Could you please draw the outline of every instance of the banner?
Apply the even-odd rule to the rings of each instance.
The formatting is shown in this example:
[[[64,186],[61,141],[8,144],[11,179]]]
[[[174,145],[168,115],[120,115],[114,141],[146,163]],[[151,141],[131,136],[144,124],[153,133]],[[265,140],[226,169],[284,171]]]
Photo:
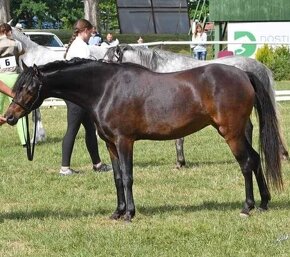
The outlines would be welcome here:
[[[264,45],[263,42],[267,43],[273,47],[284,45],[290,45],[290,22],[250,22],[248,23],[228,23],[228,41],[233,42],[242,42],[239,44],[228,44],[228,51],[233,51],[235,55],[239,55],[247,57],[255,58],[255,54],[258,48],[262,47]],[[247,42],[254,42],[256,41],[262,44],[247,44]],[[275,43],[272,46],[271,43]]]

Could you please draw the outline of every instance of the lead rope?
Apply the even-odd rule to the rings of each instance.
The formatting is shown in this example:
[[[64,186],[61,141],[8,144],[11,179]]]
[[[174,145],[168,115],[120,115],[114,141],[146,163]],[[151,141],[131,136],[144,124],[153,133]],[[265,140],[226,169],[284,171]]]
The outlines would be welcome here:
[[[37,122],[35,122],[34,132],[32,144],[32,148],[31,145],[29,129],[29,122],[28,115],[29,114],[25,115],[26,124],[27,136],[25,139],[27,153],[27,157],[29,161],[32,161],[34,156],[34,152],[35,146],[36,135],[37,131],[36,132],[37,126]],[[36,118],[36,110],[34,110],[34,114]]]

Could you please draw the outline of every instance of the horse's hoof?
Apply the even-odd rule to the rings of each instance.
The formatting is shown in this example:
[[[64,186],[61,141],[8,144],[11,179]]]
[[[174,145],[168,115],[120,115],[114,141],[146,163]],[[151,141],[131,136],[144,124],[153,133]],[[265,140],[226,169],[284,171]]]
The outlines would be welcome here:
[[[176,169],[180,169],[185,168],[185,162],[184,164],[178,163],[176,163],[176,167],[175,165]]]
[[[254,209],[255,207],[256,206],[251,206],[250,208],[249,206],[244,208],[243,208],[240,213],[240,217],[244,218],[248,218],[250,215],[250,211]]]
[[[177,163],[175,167],[177,169],[181,169],[181,166]]]
[[[118,220],[124,215],[119,214],[118,212],[114,212],[110,217],[111,220]]]
[[[248,218],[250,215],[250,213],[240,212],[240,217],[243,218]]]
[[[266,212],[268,209],[268,207],[261,207],[261,206],[257,208],[257,211],[260,212]]]
[[[124,217],[124,221],[127,223],[131,223],[132,221],[132,219],[131,215],[125,215]]]

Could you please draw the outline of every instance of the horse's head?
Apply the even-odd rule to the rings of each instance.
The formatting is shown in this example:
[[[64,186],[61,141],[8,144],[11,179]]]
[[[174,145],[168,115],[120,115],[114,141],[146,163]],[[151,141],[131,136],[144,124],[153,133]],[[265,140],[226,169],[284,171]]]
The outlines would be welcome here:
[[[14,97],[5,114],[5,116],[9,125],[15,125],[19,119],[32,111],[40,106],[42,102],[39,98],[42,85],[42,76],[36,65],[32,67],[27,67],[23,63],[24,70],[18,78],[13,88]]]
[[[122,63],[123,61],[124,53],[129,50],[132,50],[133,52],[134,48],[133,47],[127,44],[119,44],[119,45],[108,48],[104,57],[104,60],[108,62],[117,62]],[[131,61],[130,59],[129,62]],[[124,61],[127,62],[129,61]]]

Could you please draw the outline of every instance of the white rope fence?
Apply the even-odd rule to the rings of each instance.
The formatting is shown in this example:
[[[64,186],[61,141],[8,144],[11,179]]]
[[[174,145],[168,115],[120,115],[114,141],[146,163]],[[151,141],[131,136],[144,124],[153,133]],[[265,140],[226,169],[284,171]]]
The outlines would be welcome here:
[[[248,42],[242,41],[205,41],[207,42],[202,42],[203,45],[228,45],[230,44],[235,45],[248,44],[253,45],[257,44],[258,45],[265,45],[263,44],[272,45],[290,45],[290,42],[280,42],[260,41],[246,41]],[[141,45],[148,46],[167,45],[186,45],[197,44],[190,41],[159,41],[155,42],[151,42],[139,44],[129,44],[132,46],[143,46]]]

